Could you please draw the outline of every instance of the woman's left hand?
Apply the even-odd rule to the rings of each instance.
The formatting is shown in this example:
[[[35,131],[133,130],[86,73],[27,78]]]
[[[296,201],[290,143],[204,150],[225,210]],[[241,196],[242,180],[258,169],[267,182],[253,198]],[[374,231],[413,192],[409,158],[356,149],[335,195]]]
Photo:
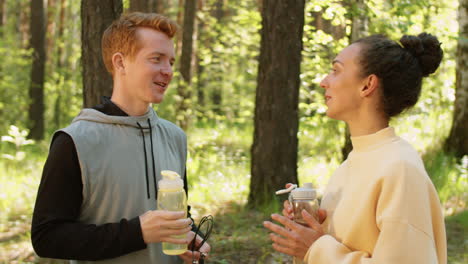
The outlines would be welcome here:
[[[190,264],[188,263],[193,263],[193,260],[195,260],[197,264],[202,254],[204,255],[204,260],[208,260],[208,255],[211,249],[210,245],[209,245],[206,241],[198,251],[194,251],[188,250],[184,253],[181,255],[179,255],[180,258],[184,260],[185,263]],[[197,235],[195,243],[195,248],[198,248],[200,244],[203,240],[199,235]],[[189,231],[192,232],[193,234],[193,231]]]
[[[308,226],[301,225],[283,216],[276,214],[272,214],[272,219],[282,224],[283,226],[278,225],[268,221],[263,222],[265,227],[274,233],[270,233],[270,239],[274,242],[272,246],[276,251],[280,252],[303,259],[311,245],[319,238],[325,234],[321,225],[316,220],[316,219],[303,209],[302,215]]]

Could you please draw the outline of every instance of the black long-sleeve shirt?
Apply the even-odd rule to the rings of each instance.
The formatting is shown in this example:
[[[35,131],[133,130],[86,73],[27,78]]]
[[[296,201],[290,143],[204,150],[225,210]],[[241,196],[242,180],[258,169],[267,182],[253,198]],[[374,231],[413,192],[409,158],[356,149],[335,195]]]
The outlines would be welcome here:
[[[60,131],[53,138],[48,157],[44,167],[33,214],[31,233],[33,247],[39,256],[53,258],[83,260],[99,260],[121,256],[132,252],[146,248],[141,231],[139,215],[132,219],[122,219],[117,223],[109,223],[101,225],[85,224],[78,221],[83,198],[82,193],[82,184],[80,167],[75,146],[70,136]],[[108,115],[121,116],[128,116],[125,112],[112,103],[109,98],[103,98],[103,104],[93,107],[97,110]],[[185,188],[187,193],[186,174],[184,176]]]

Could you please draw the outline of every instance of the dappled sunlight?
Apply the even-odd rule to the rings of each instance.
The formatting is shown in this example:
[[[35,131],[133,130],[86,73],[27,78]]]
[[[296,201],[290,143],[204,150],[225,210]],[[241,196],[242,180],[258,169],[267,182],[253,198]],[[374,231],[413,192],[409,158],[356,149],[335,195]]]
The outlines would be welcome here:
[[[235,201],[242,204],[245,204],[249,189],[250,178],[246,175],[238,175],[235,177],[232,176],[228,177],[219,171],[217,171],[205,176],[199,176],[194,184],[189,185],[189,203],[192,207],[192,213],[196,218],[201,214],[212,214],[222,207],[223,204],[229,201]]]
[[[337,169],[340,164],[338,160],[327,161],[324,157],[308,157],[300,160],[298,167],[298,176],[300,184],[301,185],[306,182],[312,182],[317,190],[319,198],[323,193],[325,188],[332,173]]]
[[[394,120],[392,120],[391,125],[395,127],[396,133],[401,137],[411,143],[421,155],[427,150],[432,148],[437,141],[437,144],[442,144],[444,139],[448,136],[449,129],[451,122],[452,115],[448,111],[446,112],[438,113],[432,112],[428,114],[414,114],[410,115],[404,114],[400,117]]]
[[[261,210],[249,210],[245,209],[244,204],[234,200],[220,203],[218,210],[213,214],[215,223],[215,228],[211,237],[211,244],[214,246],[211,254],[212,259],[219,263],[292,263],[292,258],[288,256],[274,251],[271,245],[271,242],[268,236],[268,230],[262,226],[263,221],[270,219],[269,215],[262,213]]]
[[[32,213],[33,204],[37,193],[37,189],[39,185],[40,177],[40,173],[34,174],[21,174],[16,171],[6,170],[2,167],[2,163],[0,163],[0,169],[2,172],[0,176],[0,233],[3,229],[4,223],[8,223],[10,221],[20,220],[22,218],[30,218]]]

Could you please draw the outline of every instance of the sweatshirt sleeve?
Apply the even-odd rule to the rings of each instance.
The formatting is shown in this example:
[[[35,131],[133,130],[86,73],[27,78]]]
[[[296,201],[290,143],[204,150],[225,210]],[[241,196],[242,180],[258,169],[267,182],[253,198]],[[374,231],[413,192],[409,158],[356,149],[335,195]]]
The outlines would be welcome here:
[[[142,238],[139,216],[129,220],[123,219],[117,223],[109,223],[101,225],[86,224],[80,223],[78,219],[82,200],[82,190],[81,173],[75,147],[71,139],[67,134],[58,132],[54,137],[44,169],[35,204],[31,232],[32,244],[37,254],[42,257],[65,259],[88,260],[98,260],[116,257],[147,247]]]
[[[446,255],[445,232],[440,204],[435,189],[424,171],[410,164],[394,164],[389,173],[379,181],[380,194],[376,204],[376,225],[380,231],[373,252],[366,252],[350,248],[331,235],[325,235],[320,238],[310,247],[304,260],[308,263],[320,264],[333,263],[347,264],[370,263],[384,264],[388,263],[411,264],[417,263],[440,264],[446,263]]]
[[[438,263],[433,241],[425,234],[419,230],[408,224],[394,221],[385,221],[383,225],[379,238],[372,255],[370,253],[362,251],[354,251],[338,241],[330,235],[326,235],[317,240],[309,250],[305,257],[306,263],[321,264],[330,263],[349,264],[380,263],[378,264],[391,263],[407,264],[422,263],[434,264]]]

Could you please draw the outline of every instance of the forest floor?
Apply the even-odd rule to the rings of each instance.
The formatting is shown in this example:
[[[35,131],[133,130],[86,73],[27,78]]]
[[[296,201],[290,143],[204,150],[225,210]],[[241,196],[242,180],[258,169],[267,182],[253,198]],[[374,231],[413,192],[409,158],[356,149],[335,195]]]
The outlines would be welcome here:
[[[267,230],[263,227],[262,222],[270,218],[262,213],[246,210],[236,203],[229,202],[214,215],[215,223],[212,235],[209,240],[212,250],[208,263],[217,263],[221,264],[234,263],[250,264],[263,263],[292,263],[292,259],[284,254],[275,253],[272,249]],[[67,261],[39,258],[33,251],[30,240],[30,219],[19,219],[6,225],[0,233],[0,263],[10,264],[21,263],[61,264],[68,263]],[[455,215],[446,218],[446,226],[448,242],[448,264],[457,264],[468,263],[468,209]]]

